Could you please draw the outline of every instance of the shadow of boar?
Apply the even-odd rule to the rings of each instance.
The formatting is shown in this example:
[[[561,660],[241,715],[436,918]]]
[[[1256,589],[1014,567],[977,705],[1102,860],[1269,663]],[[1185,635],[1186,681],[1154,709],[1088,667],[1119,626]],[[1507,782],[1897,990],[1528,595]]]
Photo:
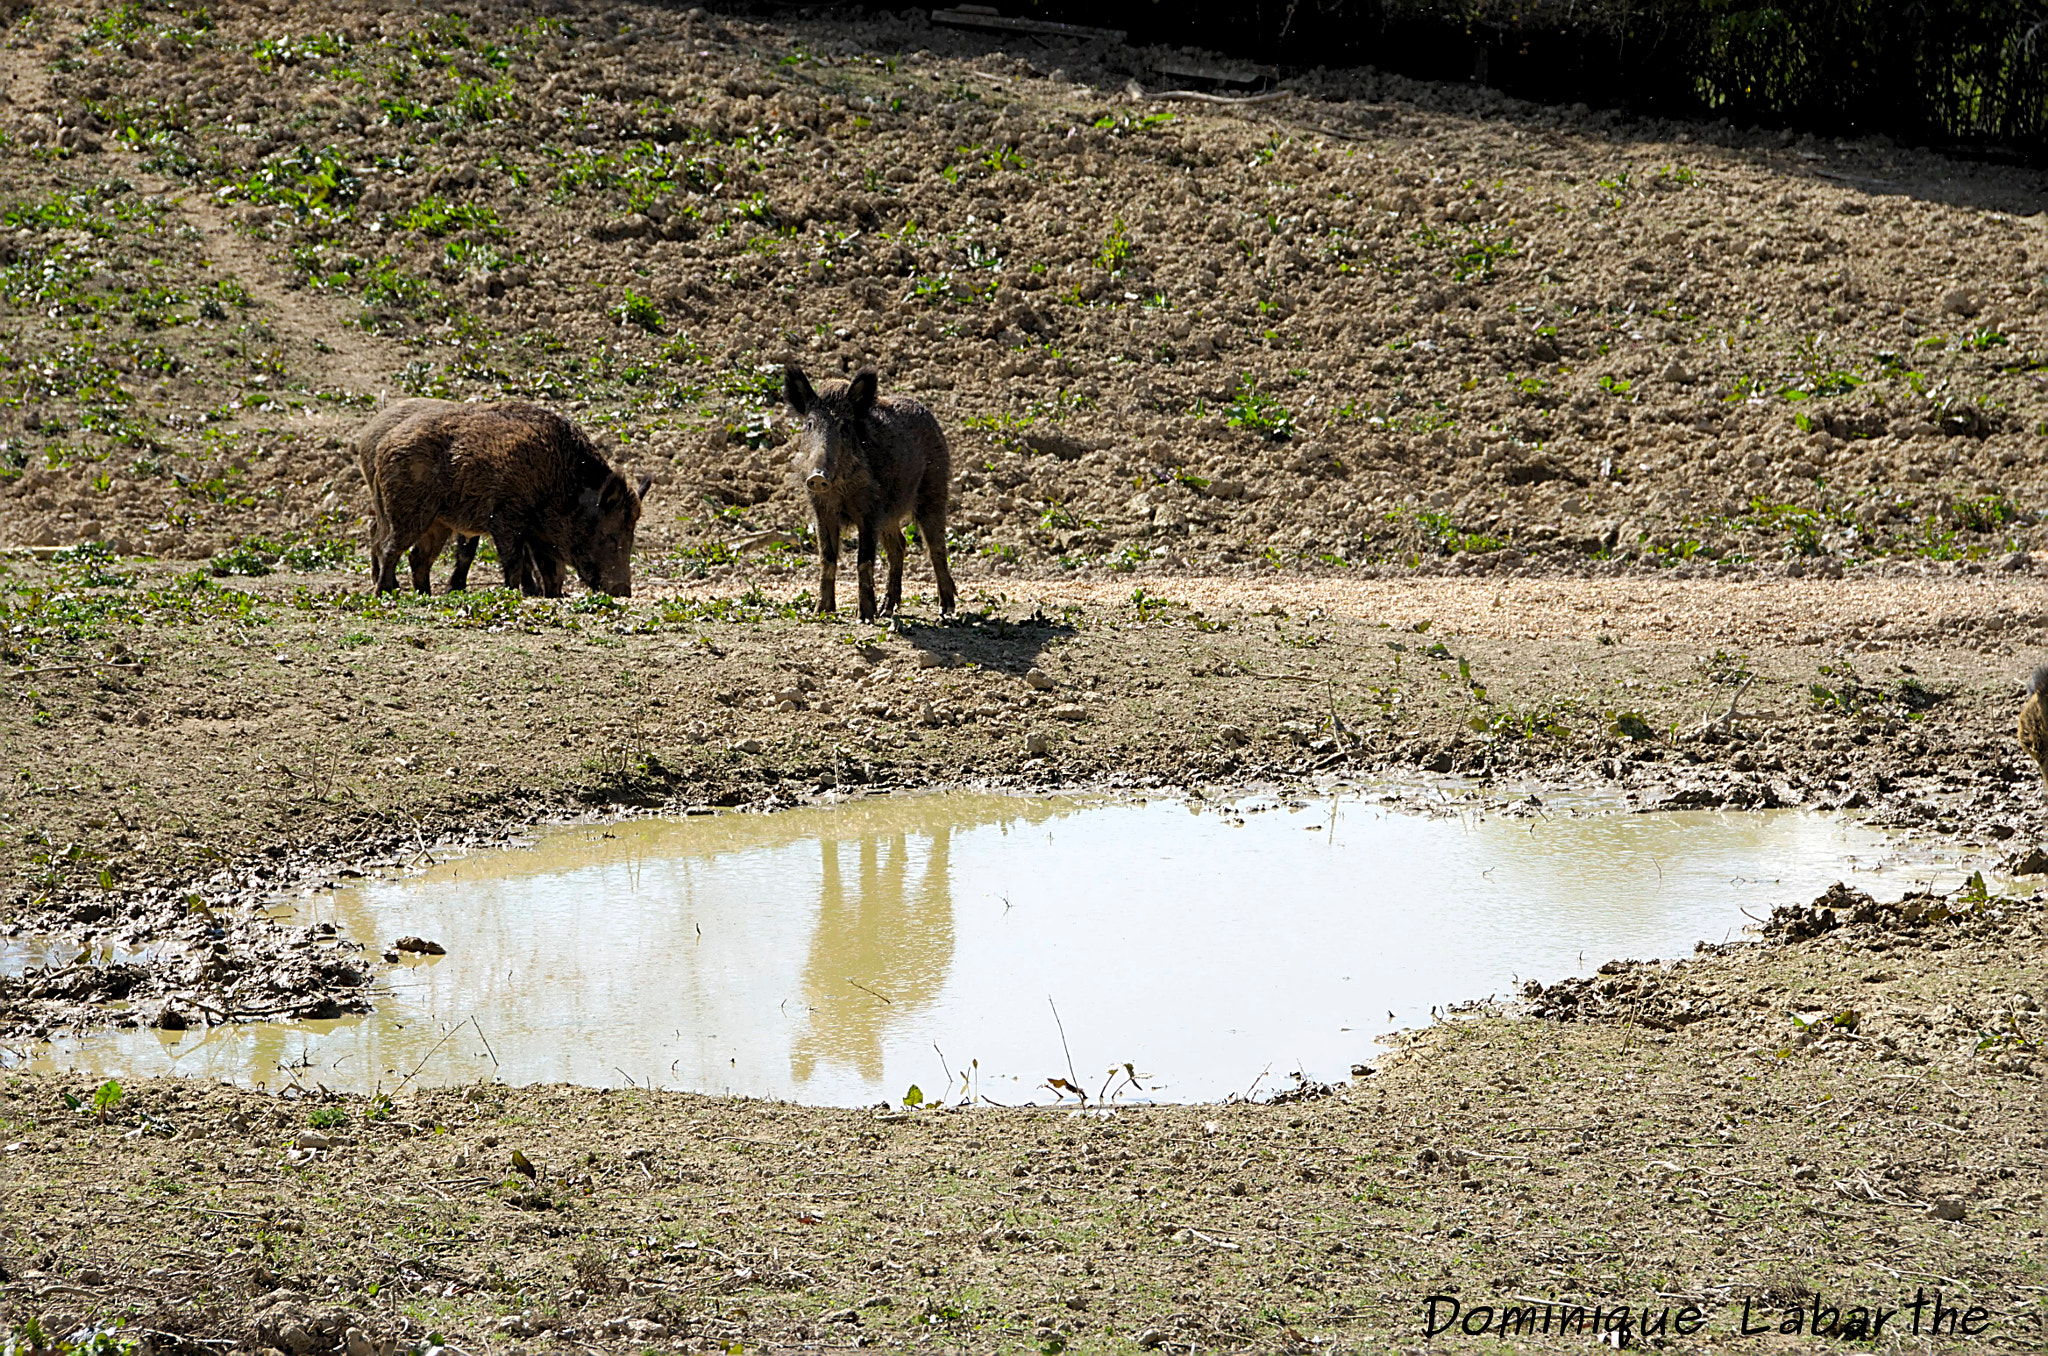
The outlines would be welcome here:
[[[621,597],[631,594],[631,552],[649,478],[634,487],[608,465],[576,423],[543,408],[522,402],[461,404],[427,398],[396,401],[378,414],[357,438],[357,451],[373,505],[371,548],[377,591],[395,590],[398,557],[409,551],[414,590],[428,593],[430,564],[451,537],[459,538],[450,590],[464,588],[480,534],[493,537],[508,586],[530,595],[560,596],[566,569],[573,568],[589,589]]]
[[[818,612],[836,613],[836,577],[843,533],[850,527],[858,530],[859,616],[864,622],[899,608],[906,542],[902,524],[913,519],[932,562],[943,612],[952,612],[957,594],[947,560],[946,531],[950,483],[950,450],[936,419],[921,403],[907,396],[878,397],[876,372],[864,369],[850,381],[830,381],[815,390],[800,367],[785,369],[785,398],[801,420],[792,465],[814,509],[821,560]],[[878,546],[887,553],[889,573],[886,595],[878,610],[873,567]]]

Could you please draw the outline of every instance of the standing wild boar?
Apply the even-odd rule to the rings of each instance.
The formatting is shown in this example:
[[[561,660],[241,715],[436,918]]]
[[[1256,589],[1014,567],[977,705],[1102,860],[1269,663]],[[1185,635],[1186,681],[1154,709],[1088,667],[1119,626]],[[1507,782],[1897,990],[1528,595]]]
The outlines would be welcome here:
[[[496,545],[508,585],[528,594],[560,596],[565,570],[572,567],[590,589],[624,597],[631,593],[631,552],[648,479],[635,488],[605,462],[576,423],[528,403],[461,404],[429,399],[409,399],[388,406],[358,435],[357,450],[373,504],[372,555],[378,591],[395,589],[397,557],[409,550],[415,590],[428,592],[430,564],[452,535],[460,537],[451,589],[464,585],[478,535],[488,533]]]
[[[817,607],[822,614],[836,612],[836,580],[842,533],[850,526],[858,529],[859,615],[864,622],[878,616],[873,566],[878,544],[886,551],[889,564],[888,591],[879,611],[892,614],[900,603],[906,520],[914,520],[932,562],[943,612],[952,612],[957,594],[947,561],[946,532],[950,479],[950,450],[936,419],[920,402],[905,396],[878,397],[876,372],[863,369],[850,381],[832,381],[815,390],[801,369],[790,365],[785,372],[785,397],[801,421],[793,464],[814,508],[822,565]]]

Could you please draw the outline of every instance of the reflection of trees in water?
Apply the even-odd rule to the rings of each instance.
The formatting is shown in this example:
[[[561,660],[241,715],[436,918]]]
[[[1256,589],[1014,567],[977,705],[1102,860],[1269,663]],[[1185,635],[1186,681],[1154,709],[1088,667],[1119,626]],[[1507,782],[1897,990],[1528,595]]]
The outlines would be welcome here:
[[[839,837],[821,837],[822,881],[820,916],[803,976],[803,995],[812,1015],[809,1028],[791,1051],[792,1076],[799,1085],[809,1082],[820,1060],[852,1067],[864,1081],[874,1082],[883,1075],[883,1029],[893,1019],[913,1015],[936,999],[950,970],[954,941],[950,872],[951,827],[933,828],[915,886],[909,881],[912,852],[907,834],[855,838],[857,866],[850,880],[843,872]]]

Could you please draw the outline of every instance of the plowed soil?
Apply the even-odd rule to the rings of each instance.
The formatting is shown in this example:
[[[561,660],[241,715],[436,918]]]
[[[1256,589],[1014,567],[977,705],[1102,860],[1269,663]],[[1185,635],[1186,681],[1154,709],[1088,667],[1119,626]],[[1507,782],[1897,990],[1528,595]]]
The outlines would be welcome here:
[[[2048,255],[2040,176],[1875,142],[1837,143],[1534,106],[1369,71],[1304,73],[1249,104],[1172,97],[1189,54],[935,27],[922,15],[767,21],[645,6],[15,6],[0,32],[0,546],[0,750],[0,1027],[10,1052],[91,1025],[317,1016],[374,1002],[381,961],[271,920],[263,901],[342,866],[405,863],[554,815],[736,807],[955,784],[1229,792],[1397,777],[1482,808],[1571,785],[1654,805],[1834,807],[1951,844],[1992,880],[1945,900],[1791,899],[1771,932],[1672,965],[1624,965],[1420,1032],[1375,1072],[1263,1106],[834,1111],[625,1090],[400,1088],[389,1101],[137,1082],[100,1110],[77,1080],[9,1071],[0,1101],[0,1323],[32,1350],[96,1327],[155,1349],[341,1353],[800,1348],[1422,1350],[1435,1295],[1459,1350],[1585,1348],[1588,1329],[1500,1330],[1508,1306],[1625,1305],[1674,1350],[1793,1349],[1813,1326],[1919,1349],[2039,1349],[2044,1329],[2041,905],[2017,870],[2042,837],[2041,774],[2012,742],[2022,680],[2042,652]],[[534,398],[572,411],[622,467],[655,476],[630,599],[368,594],[361,487],[344,442],[384,397]],[[936,410],[955,444],[958,617],[940,619],[915,560],[903,618],[882,627],[812,617],[815,559],[776,394],[785,361],[828,376],[868,365]]]

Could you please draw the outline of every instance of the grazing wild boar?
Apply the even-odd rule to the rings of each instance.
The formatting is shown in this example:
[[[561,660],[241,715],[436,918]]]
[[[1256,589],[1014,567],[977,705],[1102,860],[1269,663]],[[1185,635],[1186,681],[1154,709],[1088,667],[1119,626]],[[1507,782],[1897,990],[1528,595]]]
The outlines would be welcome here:
[[[810,498],[816,520],[822,567],[817,604],[820,613],[836,613],[836,578],[843,531],[850,527],[858,530],[859,615],[864,622],[878,616],[873,564],[879,544],[890,562],[887,591],[879,613],[893,613],[899,605],[906,542],[902,524],[912,519],[931,558],[943,612],[952,612],[957,594],[947,561],[946,530],[950,483],[950,451],[936,419],[920,402],[905,396],[878,397],[876,372],[864,369],[850,381],[829,381],[816,390],[798,366],[785,369],[785,395],[801,421],[792,466]]]
[[[463,404],[428,399],[396,401],[377,415],[358,437],[357,449],[373,504],[372,553],[377,589],[395,590],[397,558],[409,550],[415,590],[428,592],[431,562],[452,535],[460,537],[451,589],[464,585],[478,534],[493,537],[508,585],[528,594],[560,596],[566,569],[573,568],[589,589],[623,597],[631,593],[631,552],[648,479],[635,488],[605,462],[576,423],[543,408],[522,402]]]
[[[2044,779],[2044,784],[2048,784],[2048,705],[2048,665],[2034,669],[2027,683],[2027,697],[2019,714],[2017,725],[2019,743],[2024,751],[2035,761]]]

